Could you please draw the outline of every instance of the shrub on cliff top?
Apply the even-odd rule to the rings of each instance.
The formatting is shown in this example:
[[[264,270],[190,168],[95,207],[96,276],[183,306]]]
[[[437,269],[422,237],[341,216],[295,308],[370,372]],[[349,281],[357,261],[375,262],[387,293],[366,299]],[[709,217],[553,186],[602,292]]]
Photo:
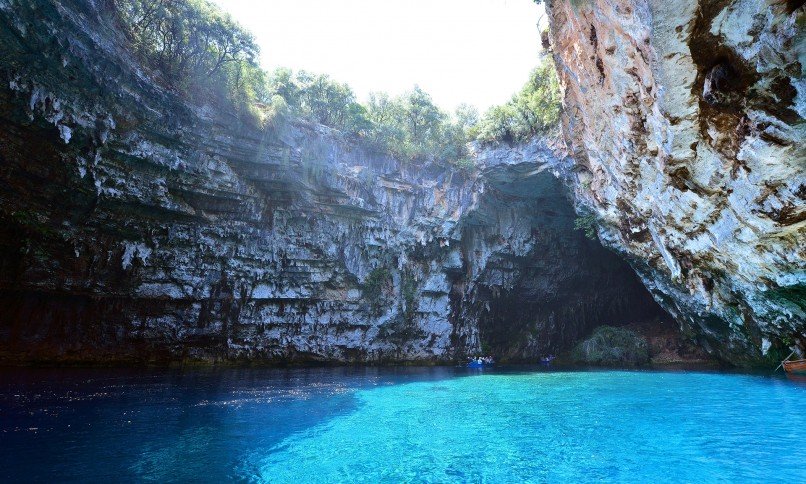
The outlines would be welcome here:
[[[372,127],[367,115],[366,108],[357,101],[355,94],[347,84],[336,81],[326,74],[315,74],[304,71],[295,72],[286,68],[278,68],[267,76],[266,95],[270,98],[279,96],[284,100],[290,111],[297,116],[334,128],[349,134],[363,134]]]
[[[434,103],[430,95],[418,86],[400,96],[393,98],[384,93],[372,93],[367,104],[367,112],[373,128],[367,133],[368,140],[374,145],[404,160],[444,162],[450,164],[467,155],[468,134],[461,121],[442,110]]]
[[[359,103],[350,87],[323,74],[313,74],[303,71],[295,73],[285,68],[278,68],[268,78],[267,95],[280,96],[295,115],[339,130],[362,140],[378,150],[394,155],[403,161],[444,162],[451,165],[468,155],[466,146],[470,131],[477,121],[478,116],[472,107],[461,106],[454,118],[436,106],[429,94],[417,86],[410,91],[398,97],[392,97],[385,93],[371,93],[366,104]]]

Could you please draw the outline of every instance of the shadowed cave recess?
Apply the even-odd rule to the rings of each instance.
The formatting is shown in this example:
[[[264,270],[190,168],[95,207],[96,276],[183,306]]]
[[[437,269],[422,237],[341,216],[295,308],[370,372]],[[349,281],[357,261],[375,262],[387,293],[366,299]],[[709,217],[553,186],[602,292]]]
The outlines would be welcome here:
[[[550,172],[535,172],[533,163],[504,166],[487,175],[490,180],[477,208],[463,220],[462,243],[466,266],[473,268],[478,275],[466,289],[458,321],[472,321],[478,329],[479,349],[506,361],[533,362],[541,355],[562,354],[599,325],[621,326],[631,324],[635,326],[670,324],[671,318],[657,304],[629,266],[614,253],[573,227],[577,216],[561,182]]]

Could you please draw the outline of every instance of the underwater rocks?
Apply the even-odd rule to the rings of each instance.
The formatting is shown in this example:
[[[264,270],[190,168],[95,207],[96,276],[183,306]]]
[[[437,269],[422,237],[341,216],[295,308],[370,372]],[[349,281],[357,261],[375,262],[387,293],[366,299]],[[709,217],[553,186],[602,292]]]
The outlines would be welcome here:
[[[577,345],[570,355],[575,363],[608,366],[633,366],[646,364],[650,362],[649,346],[645,338],[628,329],[609,326],[601,326],[594,331],[592,335]]]
[[[549,1],[550,43],[564,90],[564,133],[576,168],[571,180],[579,210],[596,216],[600,239],[628,259],[660,303],[677,318],[683,330],[714,355],[737,364],[752,364],[784,357],[793,348],[806,349],[806,179],[804,48],[806,14],[801,2],[753,0],[675,0]]]

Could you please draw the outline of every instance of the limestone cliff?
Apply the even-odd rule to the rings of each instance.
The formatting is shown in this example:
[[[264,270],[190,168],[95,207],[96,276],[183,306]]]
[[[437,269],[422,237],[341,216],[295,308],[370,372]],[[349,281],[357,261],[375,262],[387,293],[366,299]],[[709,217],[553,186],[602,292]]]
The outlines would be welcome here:
[[[139,66],[100,3],[89,0],[0,0],[0,202],[0,358],[5,362],[48,361],[147,361],[180,359],[338,362],[447,361],[486,349],[513,360],[566,349],[595,326],[657,317],[661,311],[622,260],[573,229],[574,210],[558,175],[569,167],[555,139],[542,139],[515,150],[478,148],[476,170],[470,174],[439,165],[402,163],[327,128],[298,121],[261,129],[213,100],[202,106],[188,104]]]
[[[560,0],[548,2],[551,46],[564,89],[564,133],[577,168],[572,180],[579,210],[598,216],[600,238],[628,258],[655,296],[704,347],[726,359],[740,364],[776,356],[798,345],[806,347],[806,128],[806,56],[804,29],[806,17],[802,1],[756,0]]]
[[[262,128],[214,98],[201,105],[187,102],[136,61],[101,0],[0,0],[0,358],[3,362],[212,360],[356,362],[412,361],[444,363],[481,351],[514,361],[567,350],[599,325],[625,325],[667,318],[646,290],[677,319],[685,335],[722,359],[741,364],[774,357],[806,341],[804,210],[804,8],[796,2],[608,0],[549,2],[550,42],[564,89],[563,139],[552,134],[523,145],[475,146],[476,169],[465,172],[442,164],[401,162],[335,130],[294,119]],[[597,221],[599,237],[614,253],[574,229],[574,218]]]

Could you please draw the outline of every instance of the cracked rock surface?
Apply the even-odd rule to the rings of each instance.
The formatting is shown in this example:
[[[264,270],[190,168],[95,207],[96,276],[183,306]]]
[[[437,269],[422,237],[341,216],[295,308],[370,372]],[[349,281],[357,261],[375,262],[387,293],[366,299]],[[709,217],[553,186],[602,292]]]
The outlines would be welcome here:
[[[806,347],[806,150],[804,140],[806,103],[804,13],[802,2],[755,0],[586,0],[549,2],[550,42],[564,90],[564,133],[577,170],[571,178],[578,207],[600,217],[599,237],[629,260],[658,300],[703,347],[729,361],[741,364],[786,356],[791,348]]]

